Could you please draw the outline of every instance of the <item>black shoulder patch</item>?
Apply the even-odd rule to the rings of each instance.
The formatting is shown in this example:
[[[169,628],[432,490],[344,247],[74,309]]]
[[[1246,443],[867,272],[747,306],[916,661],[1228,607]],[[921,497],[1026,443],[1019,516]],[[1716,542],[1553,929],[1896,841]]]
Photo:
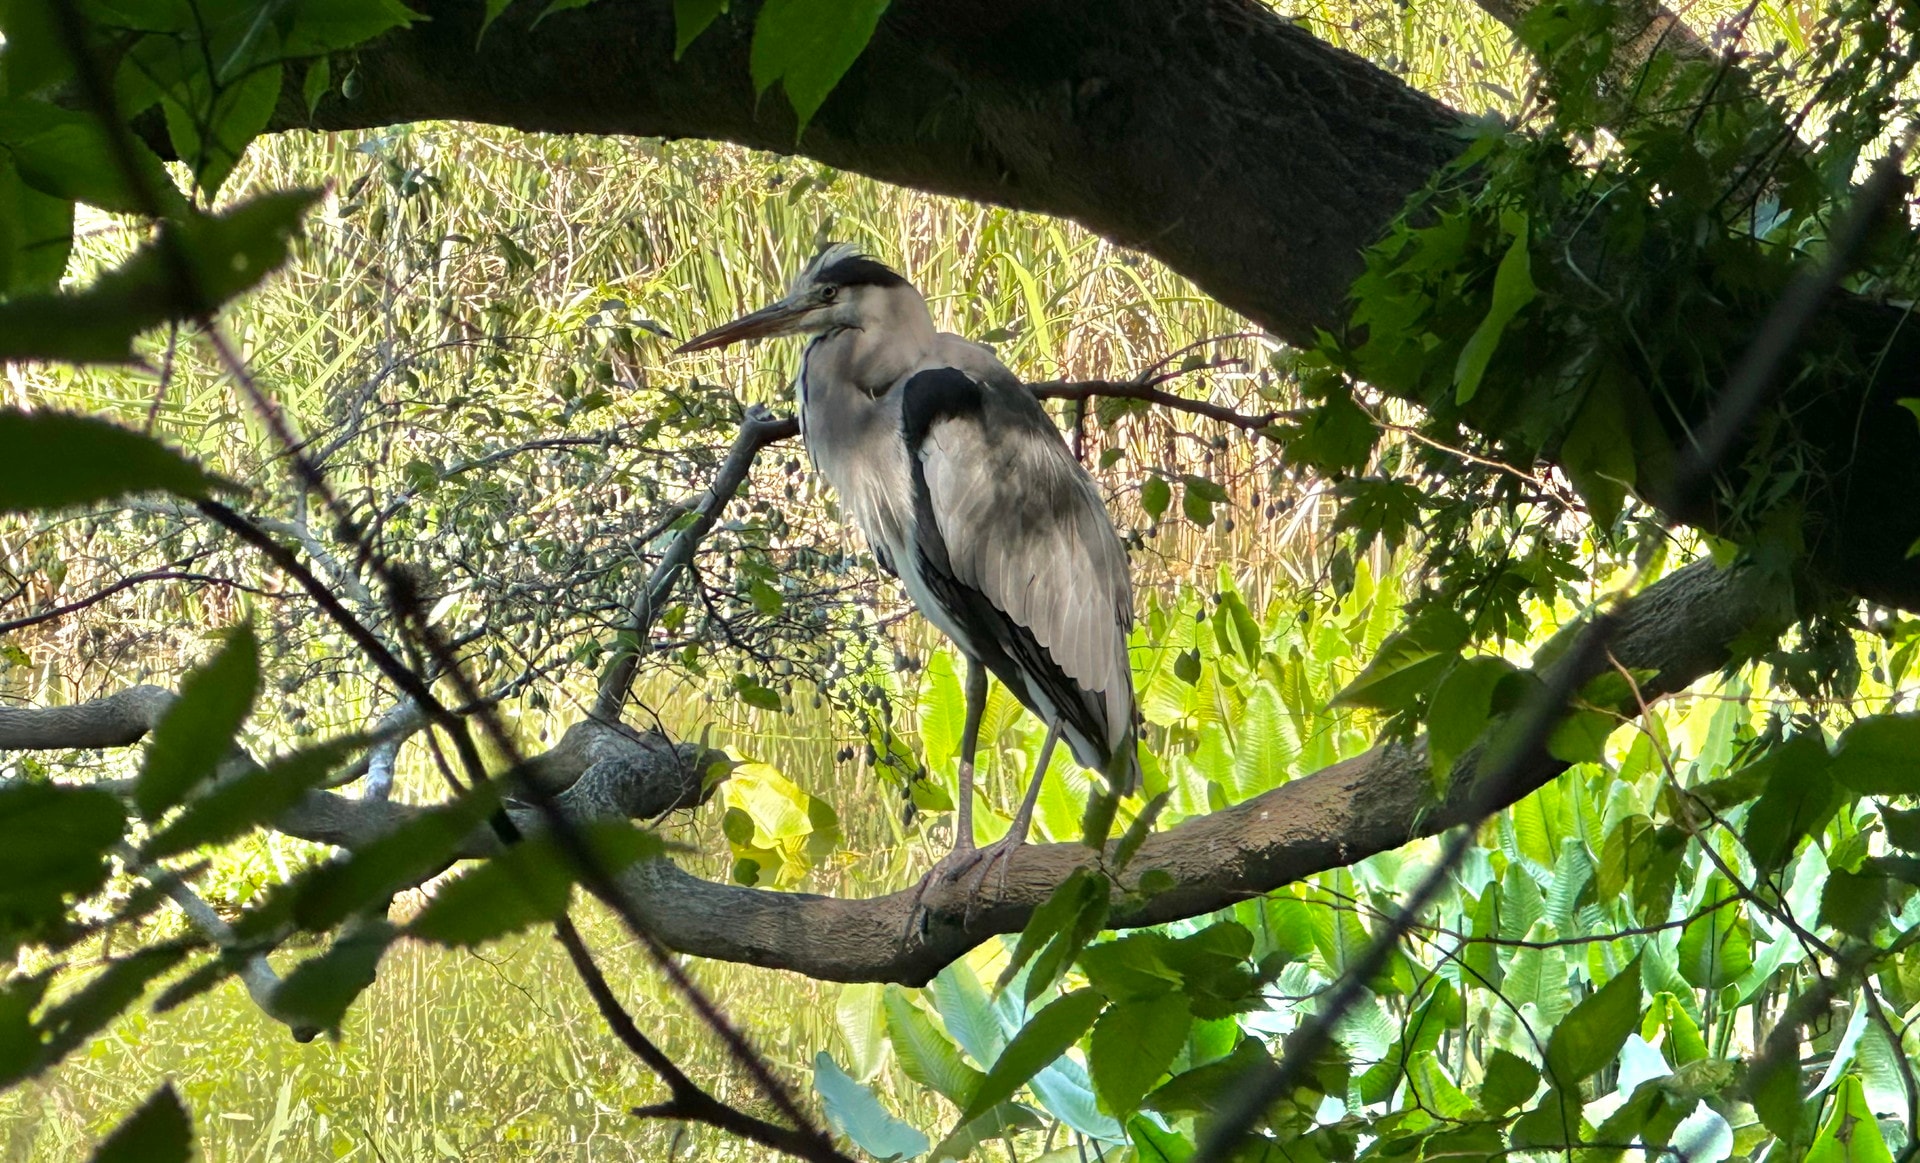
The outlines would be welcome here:
[[[932,425],[942,419],[979,413],[982,406],[982,389],[979,383],[959,369],[948,367],[924,370],[909,378],[901,389],[902,433],[910,452],[917,453]]]
[[[907,281],[902,276],[872,258],[862,255],[856,255],[835,262],[819,271],[812,281],[816,284],[828,284],[840,286],[872,285],[886,287],[905,285]]]

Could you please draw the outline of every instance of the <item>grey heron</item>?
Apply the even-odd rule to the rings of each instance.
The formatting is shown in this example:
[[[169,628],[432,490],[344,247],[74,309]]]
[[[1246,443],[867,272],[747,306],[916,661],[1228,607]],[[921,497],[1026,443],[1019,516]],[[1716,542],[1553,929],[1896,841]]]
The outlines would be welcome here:
[[[904,277],[846,243],[822,249],[777,302],[685,342],[678,351],[693,352],[760,337],[810,335],[795,383],[801,432],[812,463],[834,489],[883,568],[900,579],[917,609],[954,643],[968,659],[955,848],[927,878],[945,868],[954,876],[975,860],[1001,857],[1023,843],[1055,742],[1063,736],[1079,763],[1101,773],[1117,795],[1131,794],[1138,779],[1134,699],[1127,641],[1132,615],[1128,562],[1097,488],[1030,391],[987,347],[936,329],[923,297]],[[974,760],[990,672],[1048,728],[1028,789],[1006,835],[987,848],[975,850],[972,827]]]

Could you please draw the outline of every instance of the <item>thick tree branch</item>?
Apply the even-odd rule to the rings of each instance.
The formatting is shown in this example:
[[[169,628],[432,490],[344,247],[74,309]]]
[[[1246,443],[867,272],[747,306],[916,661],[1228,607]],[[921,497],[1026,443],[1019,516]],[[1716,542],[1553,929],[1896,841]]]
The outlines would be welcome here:
[[[157,686],[142,684],[93,701],[68,706],[39,708],[0,707],[0,751],[45,749],[54,750],[129,746],[144,737],[175,697],[173,693]]]
[[[1316,328],[1338,326],[1361,255],[1416,191],[1462,148],[1459,115],[1362,60],[1325,44],[1251,0],[1104,1],[895,0],[863,55],[799,138],[786,102],[754,93],[747,69],[756,4],[735,4],[676,62],[669,0],[592,5],[536,21],[541,5],[512,5],[480,40],[480,9],[456,0],[424,0],[429,19],[359,52],[356,97],[329,96],[311,119],[291,88],[278,114],[281,127],[352,128],[434,118],[475,120],[539,131],[708,137],[807,156],[894,182],[1066,217],[1162,260],[1230,307],[1296,344],[1312,343]],[[1920,563],[1905,556],[1920,532],[1920,432],[1895,401],[1920,394],[1920,329],[1904,328],[1901,309],[1854,301],[1838,313],[1878,380],[1807,403],[1799,414],[1829,486],[1815,520],[1823,579],[1870,599],[1920,609]],[[1619,68],[1624,79],[1657,45],[1697,55],[1701,46],[1663,11],[1637,0],[1640,32],[1622,38]],[[1487,1],[1491,11],[1515,19],[1533,0]],[[1713,528],[1713,513],[1687,516]]]
[[[1004,884],[989,884],[969,911],[964,885],[939,885],[924,900],[934,917],[923,942],[902,944],[914,898],[910,890],[861,901],[752,889],[704,881],[662,859],[631,868],[619,881],[625,903],[668,948],[707,957],[787,969],[818,979],[923,982],[968,949],[995,934],[1015,931],[1071,870],[1097,858],[1079,844],[1025,846],[1012,855]],[[1158,868],[1172,877],[1174,887],[1148,900],[1117,899],[1112,924],[1123,929],[1200,915],[1444,830],[1466,819],[1476,757],[1462,758],[1449,799],[1436,805],[1423,746],[1386,745],[1209,816],[1197,818],[1149,838],[1129,868],[1130,877]],[[1728,662],[1733,643],[1789,620],[1777,585],[1753,570],[1722,571],[1702,562],[1667,577],[1624,606],[1612,653],[1624,667],[1657,673],[1641,690],[1647,699],[1676,692]],[[642,817],[701,802],[709,793],[694,746],[625,734],[589,718],[571,728],[559,747],[529,762],[541,780],[572,780],[557,801],[571,818]],[[312,791],[274,824],[286,833],[351,849],[412,819],[421,808]],[[1540,754],[1525,767],[1508,801],[1537,790],[1566,766]],[[498,850],[498,838],[482,827],[459,852],[475,858]],[[514,806],[514,822],[528,832],[541,828],[541,812]]]

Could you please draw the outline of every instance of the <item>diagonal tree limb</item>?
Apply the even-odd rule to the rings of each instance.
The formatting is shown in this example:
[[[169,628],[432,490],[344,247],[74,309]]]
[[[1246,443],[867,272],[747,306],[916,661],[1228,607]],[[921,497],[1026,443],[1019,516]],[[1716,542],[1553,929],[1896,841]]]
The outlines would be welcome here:
[[[970,915],[962,886],[937,886],[924,901],[934,916],[923,943],[902,946],[913,895],[907,890],[874,899],[847,899],[746,888],[703,880],[663,859],[635,866],[618,878],[621,900],[668,949],[710,958],[780,968],[823,980],[923,982],[969,949],[996,934],[1018,931],[1031,913],[1072,870],[1098,858],[1078,844],[1027,845],[1012,855],[1004,884],[985,886]],[[1425,747],[1390,744],[1294,780],[1256,798],[1150,836],[1129,867],[1134,873],[1162,869],[1174,886],[1149,900],[1116,899],[1112,926],[1137,927],[1208,913],[1326,870],[1439,833],[1472,817],[1469,796],[1478,756],[1461,758],[1447,800],[1434,802]],[[1760,642],[1792,618],[1780,583],[1753,569],[1720,570],[1699,562],[1664,578],[1622,607],[1612,651],[1623,667],[1656,673],[1640,690],[1648,701],[1682,690],[1734,659],[1736,644]],[[573,779],[555,805],[580,821],[618,815],[647,816],[707,795],[689,744],[640,746],[622,732],[589,718],[571,727],[561,746],[528,764],[554,766],[540,779]],[[414,819],[421,807],[310,791],[273,825],[289,835],[351,849]],[[1555,778],[1566,765],[1538,754],[1520,772],[1505,802],[1516,800]],[[499,838],[483,827],[470,836],[458,855],[479,858],[499,850]],[[541,812],[521,804],[508,809],[516,825],[527,832],[543,827]],[[624,763],[606,749],[631,746]],[[8,712],[29,717],[68,709]]]

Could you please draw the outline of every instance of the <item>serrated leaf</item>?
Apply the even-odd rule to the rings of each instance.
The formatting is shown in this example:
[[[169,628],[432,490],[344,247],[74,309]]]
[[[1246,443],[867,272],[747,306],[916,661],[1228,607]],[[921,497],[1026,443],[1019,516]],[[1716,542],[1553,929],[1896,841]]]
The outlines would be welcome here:
[[[1033,912],[1022,931],[997,986],[1003,990],[1031,959],[1071,925],[1085,905],[1090,891],[1104,891],[1104,879],[1084,866],[1074,869],[1041,906]]]
[[[1085,987],[1054,1000],[1032,1017],[1011,1040],[984,1077],[962,1112],[961,1123],[970,1122],[1007,1098],[1068,1049],[1090,1028],[1105,1002],[1097,991]]]
[[[0,409],[0,446],[8,450],[0,460],[0,514],[50,510],[114,499],[131,493],[161,491],[196,500],[231,485],[155,440],[106,421],[59,412]]]
[[[1471,633],[1465,618],[1451,608],[1436,605],[1428,608],[1403,629],[1386,638],[1365,668],[1333,698],[1335,706],[1366,706],[1390,711],[1404,708],[1436,682],[1452,662]]]
[[[129,136],[123,142],[138,179],[130,182],[120,153],[97,117],[40,100],[20,98],[0,102],[0,145],[12,159],[22,181],[39,193],[69,202],[81,202],[121,214],[182,213],[187,205],[157,156],[146,145]]]
[[[824,1112],[830,1125],[864,1151],[880,1160],[901,1160],[914,1158],[927,1152],[931,1143],[926,1135],[886,1111],[870,1091],[847,1075],[824,1050],[815,1056],[814,1089],[821,1095]]]
[[[1496,1117],[1516,1108],[1533,1097],[1539,1087],[1540,1071],[1524,1059],[1504,1049],[1495,1048],[1487,1061],[1477,1101],[1483,1111]]]
[[[260,687],[258,643],[251,626],[244,623],[233,629],[215,657],[189,674],[181,684],[180,693],[155,727],[132,798],[145,819],[156,820],[191,793],[198,784],[211,776],[233,746],[236,734],[250,713]]]
[[[1123,1120],[1137,1109],[1142,1098],[1169,1068],[1186,1042],[1193,1018],[1185,998],[1177,993],[1165,993],[1157,997],[1111,1005],[1093,1026],[1086,1062],[1095,1088],[1110,1113]]]
[[[1801,841],[1817,833],[1832,816],[1840,801],[1827,769],[1831,762],[1824,742],[1816,732],[1797,735],[1748,768],[1764,779],[1764,789],[1748,815],[1741,836],[1757,868],[1770,873],[1786,866]]]
[[[284,977],[272,997],[273,1012],[294,1024],[337,1032],[350,1005],[376,978],[377,965],[398,933],[384,918],[375,918],[344,928],[325,952],[303,961]]]
[[[234,924],[241,936],[267,933],[289,923],[309,932],[326,932],[371,906],[381,905],[401,888],[420,883],[446,866],[471,833],[500,803],[492,787],[485,787],[450,804],[433,809],[337,859],[304,872],[280,888],[269,892],[265,900]]]
[[[407,926],[407,935],[440,944],[474,947],[536,923],[555,920],[566,911],[574,881],[581,872],[555,838],[543,835],[527,838],[440,886],[430,902]],[[613,874],[639,858],[658,855],[664,850],[657,837],[622,825],[584,829],[592,856],[603,873]]]
[[[170,321],[188,321],[212,314],[221,304],[257,284],[284,261],[289,241],[320,191],[288,190],[261,195],[212,216],[195,212],[162,223],[158,237],[84,288],[64,293],[19,296],[0,304],[0,360],[58,360],[76,362],[125,362],[133,359],[132,342],[140,333]]]
[[[90,1156],[90,1163],[185,1163],[191,1156],[193,1139],[191,1121],[171,1084],[162,1084],[144,1104],[120,1123]]]
[[[9,959],[20,942],[52,930],[63,922],[67,898],[82,898],[102,887],[109,875],[108,850],[123,838],[126,815],[117,798],[105,791],[32,782],[10,782],[0,788],[0,958]]]
[[[369,744],[369,738],[357,736],[336,740],[281,758],[265,768],[250,771],[229,780],[190,802],[181,814],[142,847],[143,858],[152,862],[203,846],[226,842],[279,815],[329,776],[351,756]]]
[[[27,184],[10,159],[0,152],[0,296],[49,291],[56,288],[66,267],[72,243],[74,204],[68,200],[48,195]]]

